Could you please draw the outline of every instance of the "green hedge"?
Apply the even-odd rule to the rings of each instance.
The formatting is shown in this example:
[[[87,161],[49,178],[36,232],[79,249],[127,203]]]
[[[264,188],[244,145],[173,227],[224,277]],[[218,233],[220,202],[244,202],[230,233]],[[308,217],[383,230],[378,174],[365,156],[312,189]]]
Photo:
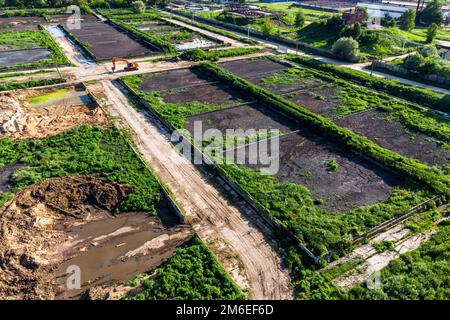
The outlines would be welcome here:
[[[322,135],[361,154],[371,158],[381,164],[426,185],[439,192],[445,194],[450,194],[449,187],[449,182],[445,176],[441,176],[431,170],[431,168],[413,159],[401,155],[381,147],[368,139],[351,131],[338,126],[330,120],[322,116],[316,114],[303,107],[297,105],[267,90],[253,84],[228,72],[216,65],[211,63],[202,63],[195,67],[218,77],[233,86],[248,93],[263,102],[270,106],[308,126]]]
[[[133,35],[156,46],[166,53],[175,53],[177,52],[176,48],[172,44],[157,36],[153,34],[142,31],[137,28],[136,27],[115,19],[110,19],[110,22],[133,34]]]
[[[206,51],[198,48],[184,51],[180,57],[187,60],[193,61],[197,61],[208,60],[215,61],[219,59],[219,58],[253,54],[258,52],[262,49],[253,47],[247,48],[233,48],[229,49],[217,50]]]
[[[335,77],[337,76],[363,86],[389,94],[409,101],[423,105],[430,108],[445,112],[450,112],[450,96],[445,94],[436,92],[430,89],[420,88],[400,83],[400,82],[372,76],[364,72],[348,69],[350,68],[336,66],[313,59],[300,56],[287,55],[287,59],[294,62],[329,73]]]
[[[51,78],[51,79],[29,80],[30,81],[20,82],[12,82],[8,83],[0,84],[0,91],[3,91],[19,89],[25,89],[35,87],[43,86],[61,83],[64,83],[66,80],[62,78]]]

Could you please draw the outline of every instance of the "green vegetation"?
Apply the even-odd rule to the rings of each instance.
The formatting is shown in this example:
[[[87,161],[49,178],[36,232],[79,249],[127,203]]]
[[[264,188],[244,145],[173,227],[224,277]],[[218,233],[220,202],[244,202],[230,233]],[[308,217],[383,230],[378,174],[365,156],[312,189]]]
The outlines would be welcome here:
[[[127,144],[121,131],[113,127],[107,130],[94,127],[82,126],[46,139],[32,140],[13,140],[6,138],[0,138],[0,170],[4,165],[18,162],[26,165],[14,173],[10,181],[13,193],[29,185],[51,177],[59,177],[77,175],[104,174],[109,180],[133,186],[134,190],[120,206],[119,211],[147,211],[153,213],[160,198],[160,188],[154,177],[148,172],[143,164]],[[0,194],[0,206],[13,194]]]
[[[410,71],[414,71],[418,73],[419,77],[423,75],[435,75],[450,78],[450,62],[441,58],[436,47],[432,46],[425,46],[419,51],[415,54],[407,57],[399,61],[393,61],[392,63],[400,66]]]
[[[176,53],[176,48],[169,42],[155,33],[150,33],[140,30],[136,27],[120,20],[110,19],[113,24],[115,24],[139,38],[143,40],[151,43],[159,48],[166,53]]]
[[[294,62],[319,70],[328,76],[336,78],[340,78],[368,88],[372,89],[422,105],[439,111],[450,112],[450,96],[436,92],[430,89],[419,88],[415,86],[406,85],[393,80],[389,80],[371,76],[363,71],[352,70],[348,68],[336,66],[305,57],[288,55],[287,59]]]
[[[139,14],[144,13],[146,8],[144,2],[142,1],[135,1],[131,3],[133,4],[132,5],[134,12]]]
[[[261,174],[258,170],[245,169],[232,164],[225,164],[219,166],[232,181],[238,185],[252,200],[274,220],[292,232],[298,237],[299,241],[315,254],[320,256],[326,254],[331,250],[342,251],[350,249],[353,237],[401,212],[426,199],[430,194],[415,187],[399,188],[394,189],[387,201],[371,205],[363,206],[356,209],[336,214],[336,212],[329,212],[316,207],[309,191],[305,186],[298,184],[277,182],[274,176]]]
[[[410,8],[400,16],[399,21],[399,25],[401,30],[407,31],[411,31],[415,26],[416,15],[416,11],[411,8]]]
[[[430,24],[430,25],[427,30],[427,37],[426,39],[427,43],[431,43],[436,38],[439,26],[435,23]]]
[[[21,82],[16,82],[12,81],[7,83],[1,83],[0,86],[0,91],[14,90],[19,89],[25,89],[29,88],[42,86],[56,84],[60,83],[64,83],[66,80],[62,78],[49,78],[51,79],[32,80]]]
[[[43,67],[53,67],[56,65],[70,65],[70,63],[63,53],[60,47],[46,30],[37,30],[31,31],[4,32],[0,33],[0,45],[7,47],[10,50],[14,50],[38,48],[46,48],[50,50],[50,54],[49,57],[42,60],[30,63],[18,64],[0,67],[0,70],[5,70],[22,68]]]
[[[161,97],[161,94],[170,93],[167,91],[162,91],[156,92],[154,91],[148,92],[140,90],[139,88],[147,75],[138,75],[136,76],[129,76],[121,78],[124,84],[137,96],[147,103],[163,118],[175,129],[179,129],[183,128],[186,122],[186,117],[204,112],[216,110],[227,107],[226,105],[208,104],[196,102],[189,102],[181,104],[169,103],[165,103]]]
[[[217,61],[219,58],[236,56],[253,54],[258,52],[262,49],[259,48],[251,47],[249,48],[235,48],[219,50],[214,50],[206,51],[198,48],[184,51],[180,56],[183,59],[194,61],[200,61],[204,60]]]
[[[236,88],[245,92],[277,110],[287,114],[326,137],[350,149],[370,157],[374,160],[419,182],[441,193],[446,194],[450,194],[448,175],[439,174],[431,171],[429,167],[413,159],[398,154],[392,151],[383,148],[369,140],[349,130],[340,127],[331,121],[289,101],[267,90],[257,86],[222,69],[216,65],[209,63],[204,63],[193,67],[202,70],[215,76]]]
[[[438,232],[416,250],[402,255],[397,259],[391,261],[389,265],[380,272],[381,288],[369,290],[365,285],[360,285],[352,289],[350,292],[351,297],[358,299],[389,299],[412,300],[420,299],[433,300],[450,299],[450,289],[448,285],[450,281],[450,261],[449,257],[450,247],[450,225],[448,221],[443,221],[438,227]]]
[[[326,170],[329,172],[337,172],[339,169],[339,164],[333,159],[334,160],[329,160],[325,162]]]
[[[378,253],[381,253],[387,251],[393,251],[395,248],[395,244],[393,241],[383,240],[383,241],[376,243],[373,245],[375,249]]]
[[[354,62],[358,61],[359,46],[358,42],[351,37],[343,37],[341,38],[340,38],[334,43],[332,47],[332,51],[335,56],[341,60],[347,61]]]
[[[245,295],[241,291],[233,282],[214,256],[199,238],[195,237],[190,245],[179,248],[174,256],[156,270],[156,275],[149,278],[143,281],[138,291],[125,297],[125,299],[142,300],[151,300],[155,299],[162,300],[169,299],[182,300],[215,300],[219,299],[232,300],[240,300],[245,299]]]

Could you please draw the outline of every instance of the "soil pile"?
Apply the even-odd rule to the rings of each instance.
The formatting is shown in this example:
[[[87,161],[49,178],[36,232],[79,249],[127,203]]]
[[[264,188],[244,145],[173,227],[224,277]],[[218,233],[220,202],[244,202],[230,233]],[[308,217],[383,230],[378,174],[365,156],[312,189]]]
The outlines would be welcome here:
[[[130,188],[106,181],[99,177],[72,177],[70,178],[53,178],[27,188],[20,192],[0,210],[0,299],[50,299],[54,297],[53,280],[51,272],[63,259],[64,253],[67,249],[68,235],[63,231],[70,226],[80,224],[97,219],[102,214],[113,211],[127,195],[131,190]]]
[[[92,125],[107,126],[107,118],[98,106],[94,105],[82,105],[69,103],[49,106],[40,108],[25,107],[25,101],[26,95],[30,95],[31,91],[26,91],[26,93],[10,92],[0,95],[0,135],[7,136],[13,138],[43,138],[67,131],[77,126],[84,124]]]

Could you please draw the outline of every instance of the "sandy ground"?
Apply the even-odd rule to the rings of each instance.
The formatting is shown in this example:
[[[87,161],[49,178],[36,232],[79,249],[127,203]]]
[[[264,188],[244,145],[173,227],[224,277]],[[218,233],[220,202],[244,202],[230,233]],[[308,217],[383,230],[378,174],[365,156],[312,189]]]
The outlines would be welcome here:
[[[274,248],[275,243],[273,231],[243,202],[237,203],[226,198],[224,188],[214,184],[188,160],[178,153],[166,136],[147,115],[133,108],[121,91],[108,81],[102,81],[94,85],[89,85],[89,89],[100,98],[101,104],[105,106],[111,115],[119,120],[124,127],[131,128],[134,133],[134,140],[139,150],[158,176],[168,187],[196,232],[207,244],[216,255],[221,263],[239,286],[248,292],[252,299],[293,299],[293,290],[288,272],[282,264],[281,260]]]
[[[98,106],[81,104],[70,100],[69,101],[43,107],[28,107],[26,101],[27,97],[41,93],[46,91],[28,90],[0,94],[0,137],[5,136],[18,139],[35,138],[41,138],[51,136],[71,129],[82,124],[86,124],[103,126],[107,126],[107,118]]]

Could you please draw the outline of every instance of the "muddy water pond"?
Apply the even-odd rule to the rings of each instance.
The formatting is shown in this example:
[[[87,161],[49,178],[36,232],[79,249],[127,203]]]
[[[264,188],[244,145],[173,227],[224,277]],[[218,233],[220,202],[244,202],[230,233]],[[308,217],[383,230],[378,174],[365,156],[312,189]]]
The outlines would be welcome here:
[[[151,217],[144,213],[128,213],[113,217],[106,217],[77,226],[73,226],[66,230],[71,240],[61,245],[68,248],[64,251],[65,258],[64,262],[58,266],[54,273],[56,280],[56,298],[63,299],[77,298],[88,289],[94,286],[123,282],[132,278],[136,275],[150,270],[158,266],[164,261],[174,255],[176,248],[192,238],[193,232],[190,227],[183,225],[177,225],[166,229],[158,217]],[[76,281],[71,270],[79,270],[80,288],[73,287]]]
[[[35,62],[46,59],[50,56],[51,52],[50,50],[41,48],[35,49],[18,50],[6,51],[0,51],[0,67],[4,67],[22,64]]]

